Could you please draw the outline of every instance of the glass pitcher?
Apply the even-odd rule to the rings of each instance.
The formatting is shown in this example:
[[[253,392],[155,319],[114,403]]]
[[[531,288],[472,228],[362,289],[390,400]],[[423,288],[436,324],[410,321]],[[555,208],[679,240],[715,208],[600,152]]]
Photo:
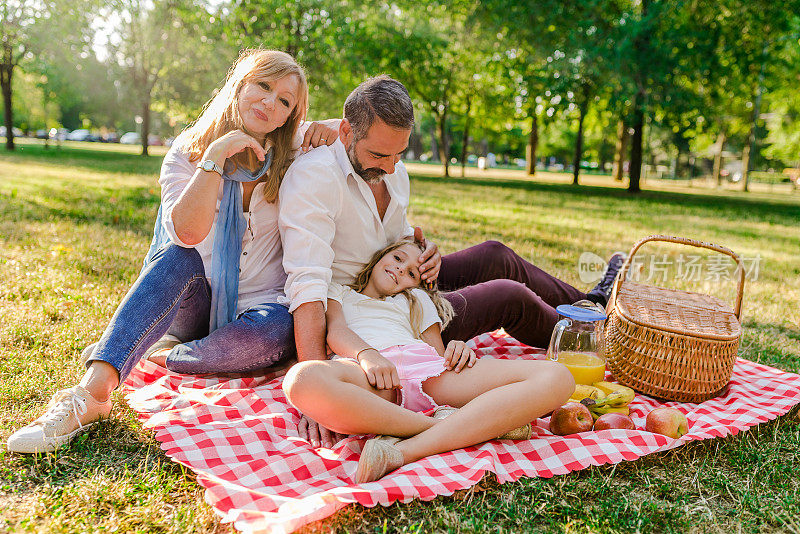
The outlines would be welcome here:
[[[606,363],[603,334],[606,315],[602,307],[587,300],[583,300],[571,305],[561,305],[556,308],[561,318],[555,326],[548,350],[548,355],[551,360],[559,362],[566,366],[573,375],[576,383],[589,385],[595,382],[604,380]]]

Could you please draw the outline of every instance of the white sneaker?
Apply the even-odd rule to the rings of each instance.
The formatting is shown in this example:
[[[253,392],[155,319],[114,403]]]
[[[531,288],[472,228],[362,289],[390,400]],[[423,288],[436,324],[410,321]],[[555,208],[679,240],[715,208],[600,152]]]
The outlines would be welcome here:
[[[112,405],[110,397],[106,402],[100,403],[86,390],[81,385],[59,391],[55,394],[48,404],[46,412],[32,423],[18,430],[8,438],[7,447],[10,452],[25,453],[51,452],[66,444],[78,433],[102,419],[108,418]]]

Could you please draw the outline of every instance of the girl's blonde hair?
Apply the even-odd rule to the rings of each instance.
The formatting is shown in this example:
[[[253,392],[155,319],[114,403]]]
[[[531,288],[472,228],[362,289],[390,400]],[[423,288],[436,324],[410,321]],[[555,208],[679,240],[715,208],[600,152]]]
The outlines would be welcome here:
[[[306,117],[308,105],[308,86],[304,71],[290,55],[277,50],[247,49],[242,51],[228,72],[224,86],[205,104],[198,119],[183,132],[184,140],[183,148],[188,152],[190,161],[198,160],[212,142],[231,131],[240,129],[249,134],[241,120],[238,107],[239,94],[244,83],[261,79],[271,81],[294,75],[298,81],[297,103],[284,124],[266,135],[265,148],[273,147],[273,160],[265,182],[264,195],[267,201],[274,202],[277,198],[280,183],[293,157],[292,143],[299,126]],[[241,165],[251,170],[257,169],[260,165],[255,154],[250,148],[230,158],[235,165]]]
[[[367,286],[374,268],[380,259],[387,254],[405,245],[414,245],[422,251],[424,250],[420,243],[409,239],[403,239],[387,246],[376,252],[356,276],[354,282],[348,286],[360,293]],[[454,316],[454,311],[452,306],[435,287],[430,289],[419,287],[429,295],[435,306],[442,323],[443,330]],[[422,317],[422,312],[420,304],[409,288],[401,292],[408,299],[411,311],[410,316],[412,328],[416,337],[421,334],[420,329]]]

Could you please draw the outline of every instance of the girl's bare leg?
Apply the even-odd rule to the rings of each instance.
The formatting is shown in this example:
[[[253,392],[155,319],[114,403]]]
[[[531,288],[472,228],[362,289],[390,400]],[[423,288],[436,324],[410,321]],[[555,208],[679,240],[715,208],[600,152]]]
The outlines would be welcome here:
[[[439,423],[422,432],[394,445],[403,453],[404,463],[410,463],[426,456],[469,446],[492,439],[512,429],[527,423],[557,408],[567,401],[574,389],[574,380],[568,370],[562,365],[548,361],[522,361],[481,359],[471,368],[464,368],[460,373],[448,372],[424,381],[423,388],[439,404],[449,404],[460,409]]]
[[[396,394],[395,390],[379,390],[370,385],[363,370],[354,362],[340,360],[336,361],[308,361],[299,363],[290,369],[284,380],[283,387],[289,401],[302,413],[324,427],[341,434],[384,434],[401,437],[414,436],[441,422],[393,403]]]

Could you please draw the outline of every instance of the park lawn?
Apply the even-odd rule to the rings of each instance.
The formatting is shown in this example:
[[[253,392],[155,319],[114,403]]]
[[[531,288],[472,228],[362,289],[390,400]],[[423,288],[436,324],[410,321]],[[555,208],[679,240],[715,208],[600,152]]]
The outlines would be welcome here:
[[[80,377],[79,351],[98,338],[116,306],[136,276],[149,243],[158,202],[158,156],[145,158],[107,147],[71,146],[46,151],[36,144],[23,144],[16,153],[0,155],[0,439],[36,416],[55,390],[71,385]],[[615,250],[627,250],[638,238],[654,233],[684,235],[724,244],[748,258],[758,258],[758,279],[747,281],[741,356],[796,373],[800,370],[800,194],[775,196],[710,191],[649,191],[635,197],[610,184],[572,187],[547,174],[531,180],[520,173],[517,178],[448,178],[414,175],[411,217],[447,253],[487,239],[501,240],[545,269],[580,287],[576,260],[585,250],[606,257]],[[597,467],[550,479],[526,479],[502,485],[489,476],[478,487],[434,500],[373,509],[351,506],[303,531],[416,532],[440,531],[471,532],[565,531],[570,532],[800,532],[800,485],[795,469],[800,462],[800,427],[796,408],[791,414],[733,437],[689,444],[672,451],[613,466]],[[0,531],[41,532],[131,531],[146,532],[231,532],[219,524],[190,471],[170,461],[124,403],[117,402],[113,418],[83,435],[73,444],[54,455],[20,456],[0,452]],[[732,281],[681,280],[672,273],[669,278],[678,287],[696,287],[731,299]],[[657,247],[645,258],[678,257],[676,247]]]

